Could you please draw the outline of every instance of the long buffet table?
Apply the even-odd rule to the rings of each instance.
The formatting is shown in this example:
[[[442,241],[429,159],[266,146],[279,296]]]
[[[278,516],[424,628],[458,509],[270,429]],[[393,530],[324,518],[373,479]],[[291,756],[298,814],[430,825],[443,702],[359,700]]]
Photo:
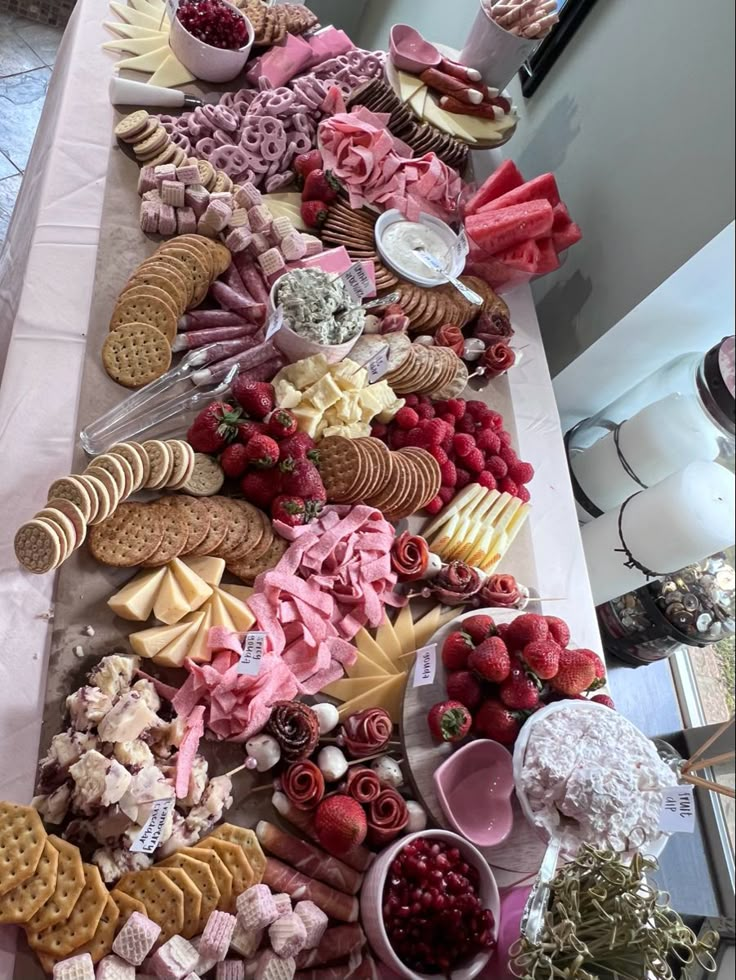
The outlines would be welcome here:
[[[106,181],[114,140],[112,129],[116,113],[108,100],[107,87],[115,59],[99,45],[108,38],[102,24],[106,8],[96,0],[78,0],[61,46],[32,153],[0,263],[0,366],[4,363],[0,395],[0,497],[3,513],[0,553],[0,625],[2,641],[0,664],[0,798],[28,801],[32,795],[42,715],[54,603],[54,578],[34,576],[19,570],[13,551],[14,530],[44,503],[47,485],[70,469],[77,432],[77,412]],[[521,457],[533,461],[537,471],[532,487],[531,538],[544,612],[565,617],[579,646],[601,648],[569,480],[558,414],[530,289],[523,286],[507,296],[516,333],[515,343],[524,356],[509,376]],[[0,977],[12,976],[17,929],[0,926]],[[492,153],[476,153],[476,171],[486,173],[495,165]]]

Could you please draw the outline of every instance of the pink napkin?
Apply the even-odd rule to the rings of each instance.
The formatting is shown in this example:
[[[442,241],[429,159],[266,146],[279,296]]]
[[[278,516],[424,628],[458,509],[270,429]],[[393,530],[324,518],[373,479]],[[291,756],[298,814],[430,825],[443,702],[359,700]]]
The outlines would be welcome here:
[[[275,88],[286,85],[289,81],[314,63],[314,53],[312,47],[302,38],[287,33],[283,42],[274,46],[267,52],[255,61],[245,76],[251,84],[257,85],[259,78],[263,77]]]
[[[313,67],[325,61],[346,53],[356,47],[344,31],[329,26],[313,35],[307,40],[312,50],[312,60],[309,67]]]

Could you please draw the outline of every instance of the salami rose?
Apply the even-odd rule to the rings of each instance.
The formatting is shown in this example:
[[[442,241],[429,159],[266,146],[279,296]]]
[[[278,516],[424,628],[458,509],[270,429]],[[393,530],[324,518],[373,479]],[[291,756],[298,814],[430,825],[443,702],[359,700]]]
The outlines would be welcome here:
[[[433,597],[447,605],[455,605],[467,602],[480,590],[481,580],[478,571],[460,560],[455,560],[446,565],[432,581],[430,586]]]
[[[319,724],[317,716],[311,708],[301,702],[293,701],[278,701],[273,704],[270,718],[265,730],[280,743],[283,759],[287,762],[294,762],[308,757],[315,749],[319,740]]]
[[[362,758],[380,752],[389,741],[393,731],[393,724],[387,712],[381,708],[375,707],[358,712],[349,716],[344,723],[342,732],[345,748],[353,758]]]
[[[391,788],[385,788],[380,794],[367,808],[368,840],[373,847],[382,847],[397,837],[400,832],[407,826],[409,819],[409,812],[403,797],[395,790]]]
[[[410,324],[409,318],[403,312],[384,315],[381,321],[380,333],[385,334],[397,332],[406,332]]]
[[[508,607],[515,607],[521,599],[521,595],[515,576],[508,574],[498,574],[490,577],[480,591],[478,597],[482,606]]]
[[[473,336],[491,342],[488,338],[499,339],[509,339],[514,333],[506,304],[499,301],[500,305],[489,312],[484,312],[480,314],[476,322]]]
[[[295,807],[301,810],[311,810],[315,808],[324,796],[325,786],[323,774],[315,764],[308,760],[292,763],[281,777],[282,790]]]
[[[434,335],[435,345],[447,347],[453,350],[458,357],[462,357],[464,346],[464,338],[460,327],[455,324],[447,323],[441,326]]]
[[[376,773],[372,770],[363,766],[355,766],[349,770],[347,780],[347,794],[353,797],[359,804],[368,804],[378,798],[382,789],[380,781]]]
[[[425,539],[418,535],[413,535],[405,531],[394,539],[391,551],[391,566],[396,573],[400,581],[412,581],[422,578],[426,572],[429,560],[429,548]]]
[[[481,356],[481,365],[484,369],[487,377],[497,377],[504,373],[515,364],[516,356],[514,352],[504,341],[500,341],[488,346]]]

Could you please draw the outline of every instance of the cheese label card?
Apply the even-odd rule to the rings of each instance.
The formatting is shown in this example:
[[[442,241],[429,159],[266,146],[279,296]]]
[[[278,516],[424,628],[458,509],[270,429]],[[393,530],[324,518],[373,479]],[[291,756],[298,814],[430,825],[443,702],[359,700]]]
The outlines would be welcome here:
[[[420,648],[416,652],[416,657],[413,675],[413,687],[427,686],[432,684],[435,678],[437,658],[436,655],[436,644],[431,644]]]
[[[363,365],[367,373],[369,383],[374,383],[384,376],[388,369],[389,361],[389,349],[388,345],[384,345]]]
[[[278,332],[283,325],[284,316],[282,306],[278,305],[269,315],[266,328],[265,339],[268,339]]]
[[[261,663],[266,641],[266,633],[261,631],[249,631],[244,635],[242,652],[237,668],[237,674],[246,674],[252,676],[257,676],[260,670]]]
[[[130,846],[132,852],[150,855],[157,849],[167,818],[175,803],[174,797],[153,801],[150,815],[140,832]]]
[[[356,261],[342,274],[341,278],[354,301],[358,303],[366,296],[375,291],[370,277],[360,261]]]
[[[693,833],[695,828],[694,785],[678,785],[665,790],[659,821],[659,829],[666,833]]]
[[[456,240],[448,250],[446,257],[446,267],[452,269],[456,263],[463,262],[469,253],[469,245],[465,229],[462,227],[456,237]]]

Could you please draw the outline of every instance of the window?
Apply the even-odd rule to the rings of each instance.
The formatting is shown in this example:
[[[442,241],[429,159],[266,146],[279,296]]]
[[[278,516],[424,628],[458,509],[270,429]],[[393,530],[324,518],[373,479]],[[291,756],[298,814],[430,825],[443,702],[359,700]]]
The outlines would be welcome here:
[[[523,95],[528,98],[533,94],[552,66],[565,48],[595,2],[595,0],[557,0],[559,17],[559,21],[521,69],[520,78]]]

